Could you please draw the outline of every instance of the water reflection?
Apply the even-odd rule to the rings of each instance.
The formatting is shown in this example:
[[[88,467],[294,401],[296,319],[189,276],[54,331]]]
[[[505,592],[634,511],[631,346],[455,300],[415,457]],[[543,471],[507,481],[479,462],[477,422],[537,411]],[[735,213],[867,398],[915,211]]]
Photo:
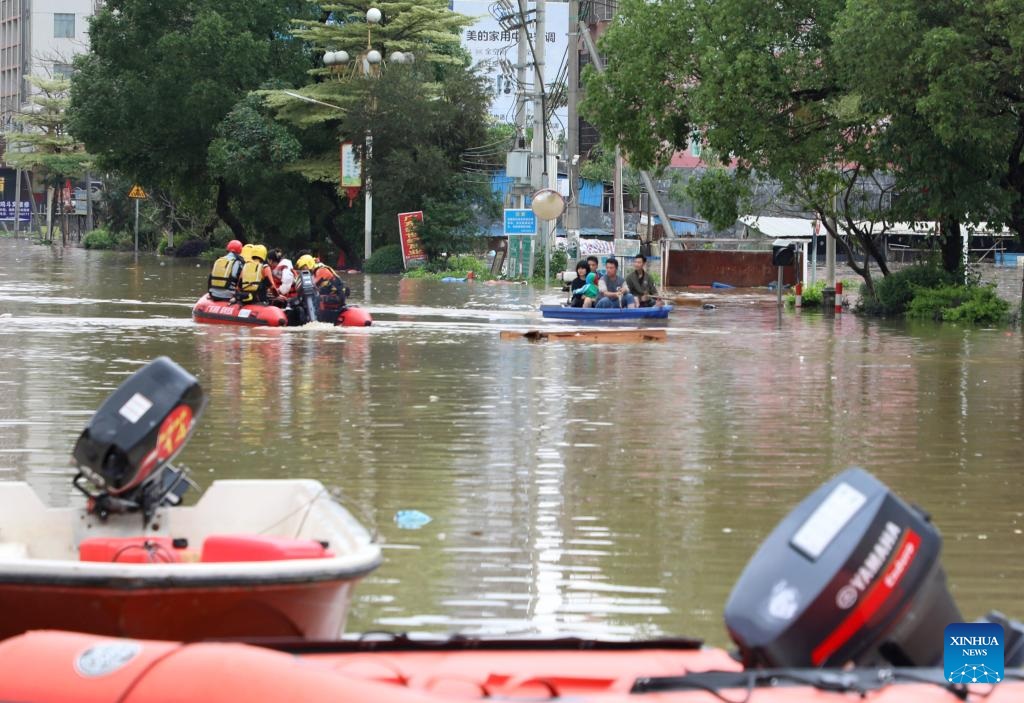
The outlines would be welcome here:
[[[197,374],[210,396],[207,414],[182,458],[203,484],[220,477],[312,476],[342,489],[347,502],[365,507],[386,540],[387,563],[361,586],[350,624],[356,629],[375,628],[640,634],[686,633],[724,642],[720,612],[733,582],[757,544],[792,505],[838,469],[858,463],[931,512],[946,537],[945,561],[962,608],[970,618],[993,606],[1021,616],[1015,583],[1024,575],[1024,492],[1019,477],[1024,419],[1024,348],[1018,333],[871,322],[847,315],[832,323],[814,315],[784,314],[781,326],[770,294],[722,297],[715,312],[680,308],[669,322],[669,343],[642,347],[499,342],[499,328],[538,326],[535,293],[519,286],[449,285],[384,277],[349,277],[348,284],[379,322],[369,329],[250,330],[194,325],[188,314],[207,273],[193,263],[74,250],[58,251],[0,239],[0,316],[0,388],[0,479],[26,477],[54,504],[70,500],[68,455],[83,421],[124,376],[155,355],[168,354]],[[419,509],[434,518],[423,530],[399,530],[391,518],[401,509]]]

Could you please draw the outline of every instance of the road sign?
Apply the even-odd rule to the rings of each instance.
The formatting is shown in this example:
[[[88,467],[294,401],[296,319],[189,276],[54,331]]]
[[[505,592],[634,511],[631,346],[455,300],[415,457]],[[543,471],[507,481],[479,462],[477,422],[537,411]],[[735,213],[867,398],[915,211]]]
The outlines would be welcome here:
[[[129,198],[136,199],[146,199],[148,196],[144,190],[139,184],[135,184],[131,189],[128,195]]]
[[[504,234],[507,236],[533,236],[536,234],[537,224],[536,216],[531,209],[504,209]]]

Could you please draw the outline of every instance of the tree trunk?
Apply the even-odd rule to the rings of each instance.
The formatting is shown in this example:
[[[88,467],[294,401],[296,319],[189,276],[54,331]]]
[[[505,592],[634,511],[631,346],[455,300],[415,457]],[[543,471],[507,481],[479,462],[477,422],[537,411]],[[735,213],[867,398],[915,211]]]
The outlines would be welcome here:
[[[218,216],[232,231],[236,239],[246,242],[246,232],[244,227],[238,219],[231,209],[229,200],[230,196],[229,189],[224,179],[220,178],[217,183],[217,188],[216,211]]]
[[[943,269],[962,278],[963,260],[964,254],[959,219],[954,216],[943,216],[940,220],[940,239]]]

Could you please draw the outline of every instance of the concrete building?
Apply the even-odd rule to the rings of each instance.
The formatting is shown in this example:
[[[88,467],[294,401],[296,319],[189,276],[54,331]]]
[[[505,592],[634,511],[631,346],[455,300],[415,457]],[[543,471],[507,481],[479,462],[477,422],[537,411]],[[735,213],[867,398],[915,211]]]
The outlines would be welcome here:
[[[31,87],[25,78],[30,75],[47,77],[57,75],[70,75],[73,56],[88,50],[88,22],[99,0],[0,0],[0,116],[5,131],[9,129],[15,117],[31,97]]]

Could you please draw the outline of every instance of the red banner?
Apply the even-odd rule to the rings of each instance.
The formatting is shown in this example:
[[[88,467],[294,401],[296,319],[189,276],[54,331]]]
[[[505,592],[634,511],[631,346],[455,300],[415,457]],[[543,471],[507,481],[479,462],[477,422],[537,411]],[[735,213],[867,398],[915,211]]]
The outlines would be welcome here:
[[[402,252],[405,268],[409,267],[409,261],[418,261],[425,262],[427,258],[426,254],[422,251],[417,230],[418,223],[422,222],[424,218],[423,210],[414,212],[400,213],[398,219]]]

